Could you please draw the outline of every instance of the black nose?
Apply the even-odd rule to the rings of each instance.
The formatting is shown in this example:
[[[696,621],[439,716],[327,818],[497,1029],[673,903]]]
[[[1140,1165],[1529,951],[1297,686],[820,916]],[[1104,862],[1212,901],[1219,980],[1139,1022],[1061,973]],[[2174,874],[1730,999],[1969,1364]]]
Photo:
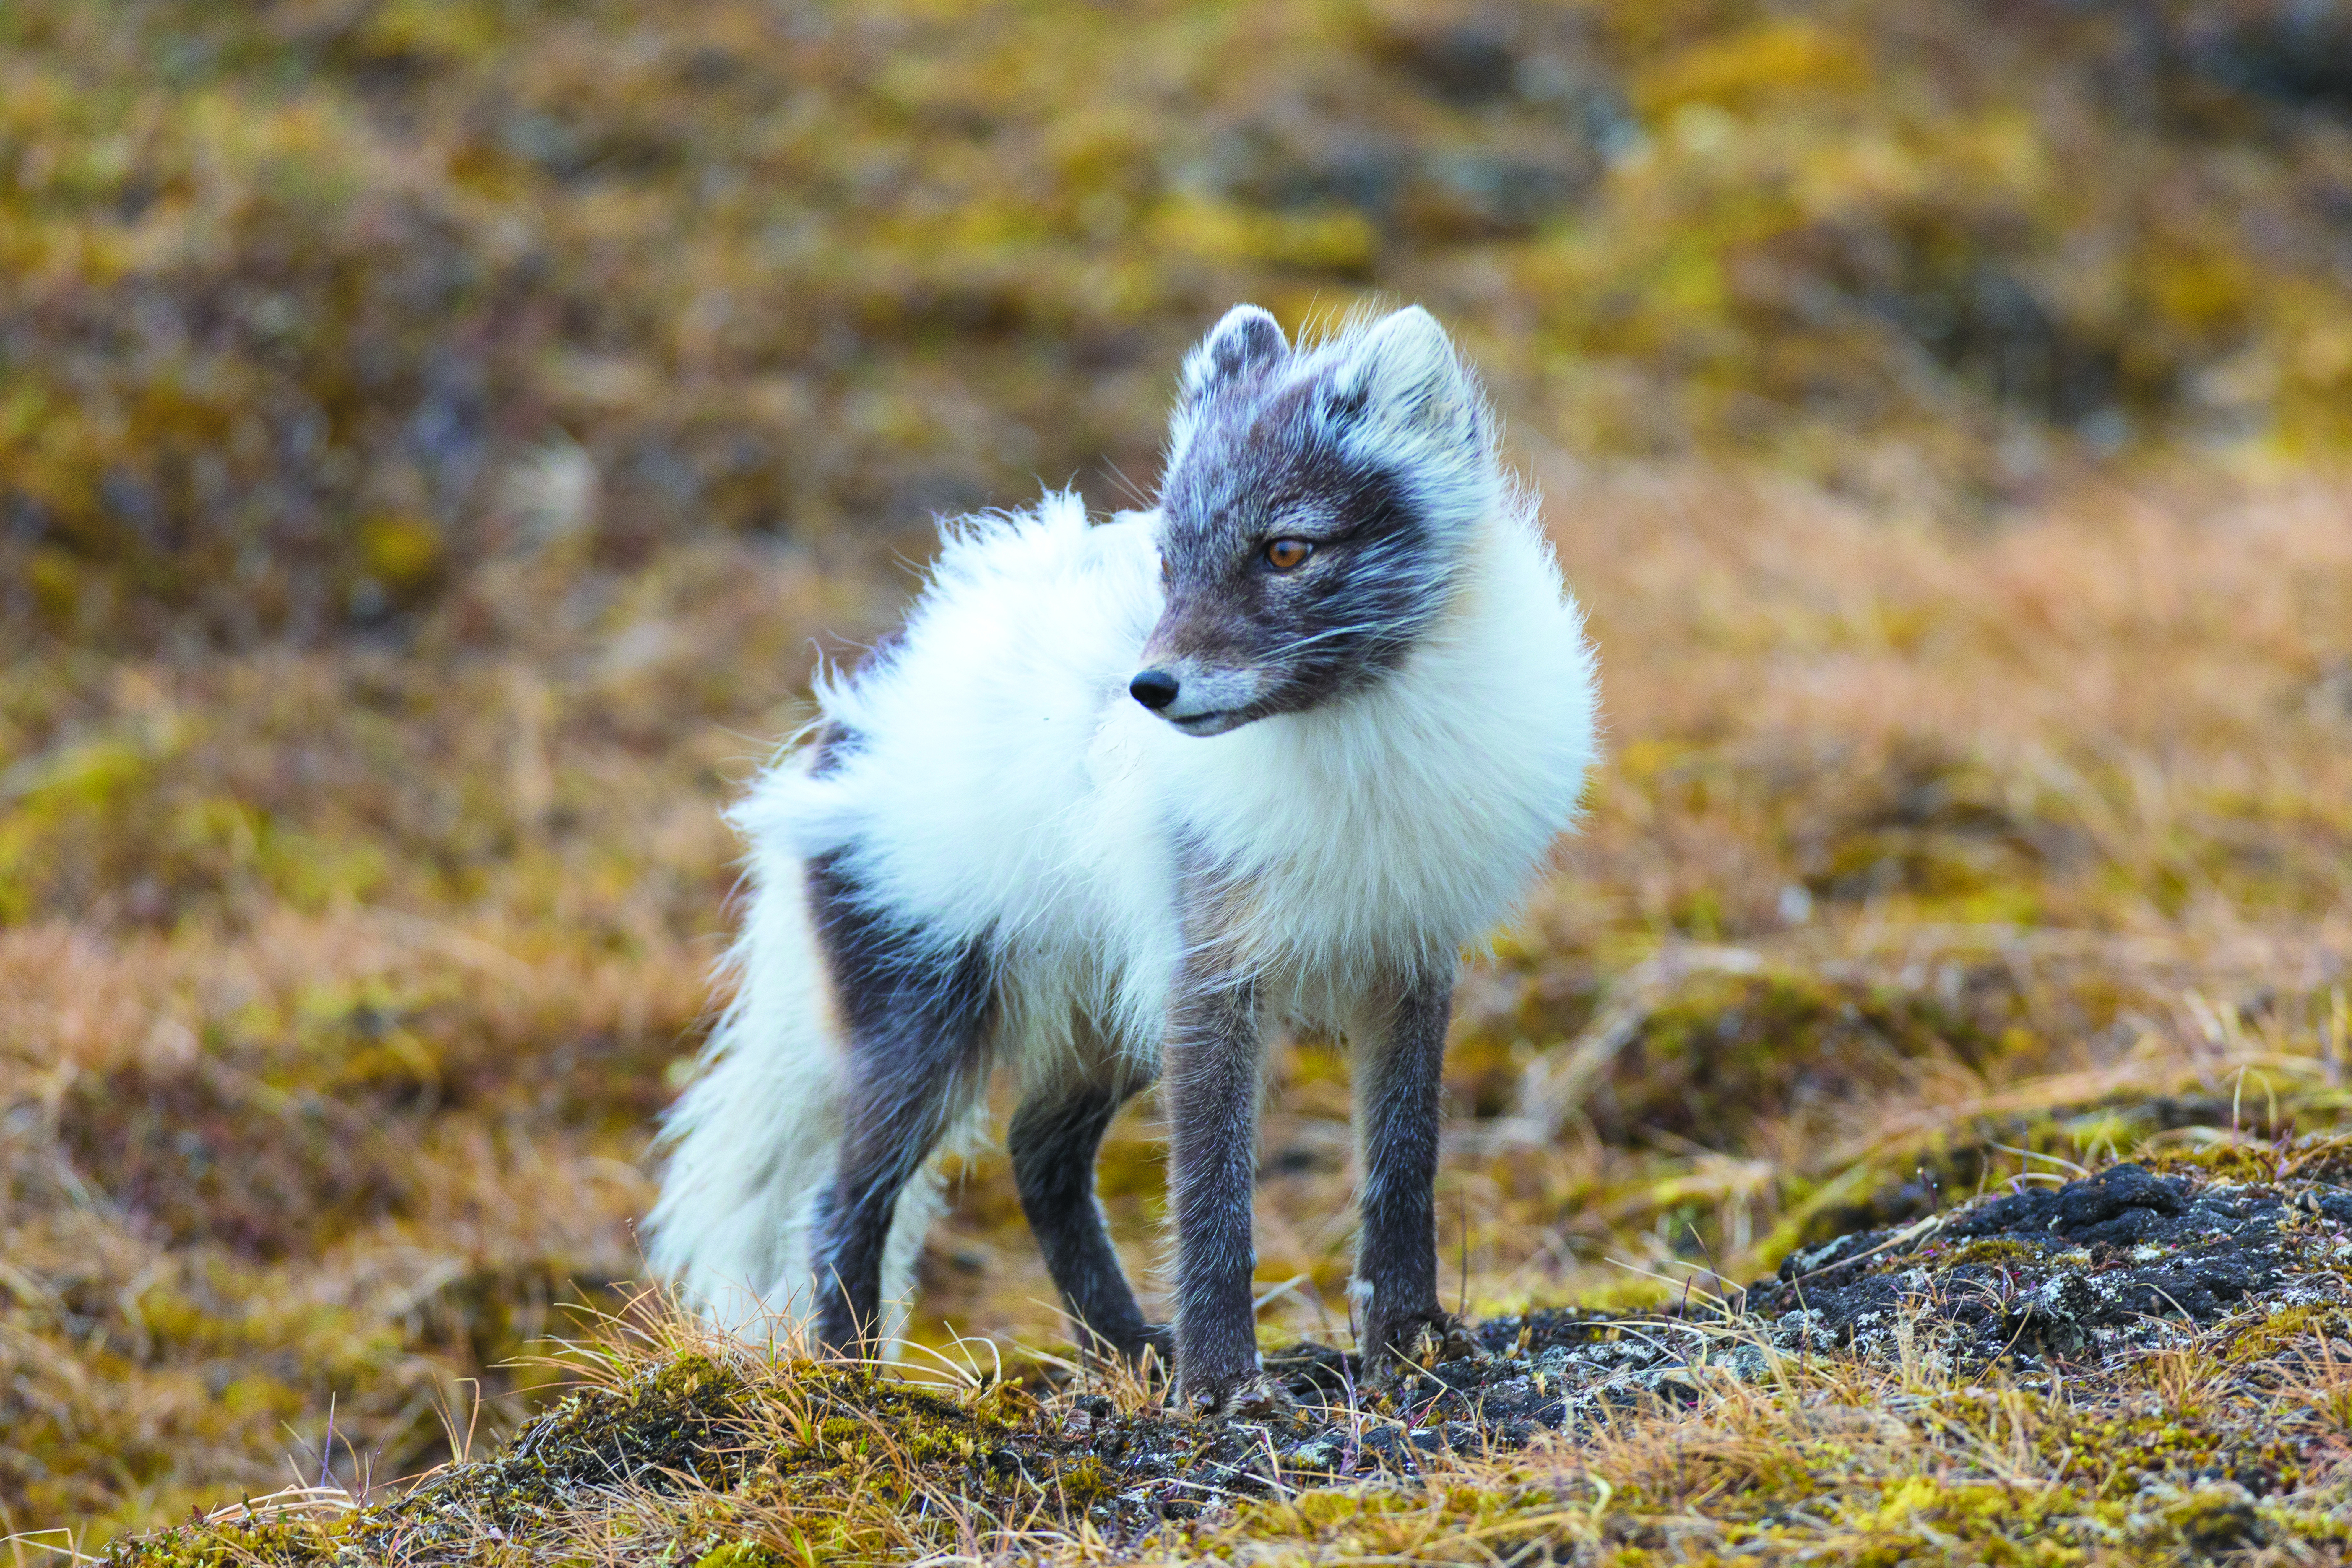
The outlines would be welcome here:
[[[1155,711],[1164,709],[1175,700],[1179,691],[1179,680],[1164,671],[1155,668],[1149,668],[1136,675],[1130,682],[1129,689],[1132,696],[1146,708]]]

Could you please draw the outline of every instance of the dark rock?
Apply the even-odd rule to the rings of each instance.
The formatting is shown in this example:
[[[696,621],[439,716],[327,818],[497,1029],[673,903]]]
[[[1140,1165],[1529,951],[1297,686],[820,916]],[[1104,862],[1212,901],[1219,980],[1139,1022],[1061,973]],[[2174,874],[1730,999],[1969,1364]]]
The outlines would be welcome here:
[[[1752,1287],[1745,1305],[1751,1315],[1803,1312],[1800,1331],[1867,1352],[1889,1347],[1897,1320],[1909,1315],[1915,1334],[1939,1334],[1963,1360],[2090,1355],[2144,1339],[2166,1320],[2205,1323],[2281,1289],[2294,1271],[2281,1226],[2287,1199],[2274,1187],[2197,1185],[2126,1163],[2056,1189],[2028,1188],[1958,1210],[1932,1232],[1895,1246],[1906,1232],[1865,1232],[1795,1257],[1777,1279]],[[2329,1217],[2330,1202],[2352,1223],[2352,1202],[2312,1185],[2296,1201],[2303,1213]],[[1771,1331],[1778,1343],[1786,1316]]]
[[[2219,4],[2210,1],[2189,7],[2175,26],[2170,43],[2176,60],[2191,73],[2215,84],[2291,105],[2352,110],[2352,8],[2321,0],[2241,0]]]
[[[1838,1237],[1818,1247],[1791,1253],[1780,1267],[1779,1279],[1790,1281],[1835,1267],[1868,1248],[1870,1233],[1864,1232]]]
[[[2114,1166],[2095,1177],[2068,1185],[2060,1196],[2059,1210],[2063,1226],[2075,1231],[2112,1219],[2128,1209],[2152,1210],[2162,1215],[2179,1215],[2186,1205],[2185,1194],[2174,1185],[2158,1179],[2139,1165],[2128,1163]]]
[[[1507,96],[1513,91],[1517,75],[1518,51],[1508,31],[1495,26],[1469,23],[1430,28],[1398,39],[1394,52],[1400,62],[1433,93],[1456,104],[1474,104]]]
[[[1411,213],[1414,227],[1427,234],[1465,237],[1531,232],[1548,216],[1569,206],[1598,174],[1594,161],[1483,149],[1434,153],[1423,160]]]
[[[2089,1327],[2098,1317],[2102,1302],[2084,1277],[2070,1271],[2053,1274],[2004,1327],[2012,1343],[2020,1344],[2033,1352],[2068,1358],[2080,1354],[2090,1344]]]

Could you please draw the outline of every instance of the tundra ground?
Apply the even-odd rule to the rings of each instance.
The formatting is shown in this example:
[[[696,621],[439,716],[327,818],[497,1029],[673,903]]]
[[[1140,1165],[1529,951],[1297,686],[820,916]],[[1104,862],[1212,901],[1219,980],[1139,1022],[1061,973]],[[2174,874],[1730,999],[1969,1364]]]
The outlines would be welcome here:
[[[2123,1561],[2340,1556],[2347,1334],[2336,1289],[2352,967],[2352,269],[2341,19],[2284,0],[2071,5],[1948,0],[1048,5],[22,0],[0,10],[0,1531],[24,1563],[199,1519],[150,1556],[719,1562],[936,1553],[1432,1559]],[[1452,1046],[1441,1255],[1498,1358],[1381,1405],[1348,1391],[1346,1058],[1326,1041],[1287,1042],[1275,1075],[1258,1210],[1265,1339],[1299,1371],[1300,1420],[1258,1436],[1178,1428],[1147,1386],[1080,1381],[1000,1157],[975,1158],[924,1264],[922,1387],[711,1346],[638,1298],[651,1129],[701,1041],[734,870],[719,810],[804,714],[810,669],[890,625],[940,509],[1020,502],[1070,479],[1103,510],[1148,489],[1178,353],[1237,298],[1300,323],[1371,296],[1428,302],[1484,368],[1601,647],[1610,747],[1585,825],[1522,920],[1469,963]],[[1113,1131],[1103,1184],[1129,1264],[1155,1300],[1161,1150],[1146,1104]]]
[[[1559,473],[1550,488],[1562,550],[1608,659],[1613,746],[1586,829],[1528,920],[1470,969],[1457,1025],[1440,1237],[1450,1283],[1527,1376],[1568,1352],[1537,1405],[1695,1360],[1643,1320],[1763,1358],[1759,1378],[1706,1371],[1599,1408],[1576,1444],[1518,1428],[1558,1417],[1489,1399],[1490,1427],[1391,1403],[1368,1430],[1437,1431],[1445,1479],[1298,1486],[1183,1521],[1185,1544],[1003,1495],[933,1521],[973,1549],[1182,1550],[1202,1531],[1263,1530],[1310,1552],[1483,1550],[1531,1513],[1573,1514],[1592,1549],[1732,1552],[1767,1514],[1761,1473],[1828,1465],[1787,1519],[1867,1558],[1879,1531],[1960,1529],[2104,1552],[2141,1501],[2067,1426],[2161,1409],[2226,1447],[2270,1380],[2337,1375],[2333,1142],[2344,1103],[2347,716],[2325,660],[2350,576],[2340,492],[2218,487],[2193,518],[2120,489],[1983,534],[1888,530],[1816,493],[1705,472]],[[751,1363],[656,1324],[649,1349],[599,1323],[643,1277],[629,1226],[647,1203],[649,1121],[695,1047],[731,853],[714,813],[790,710],[686,718],[697,680],[831,589],[797,563],[750,552],[691,557],[650,578],[573,657],[422,674],[382,654],[261,654],[190,672],[90,660],[76,741],[37,754],[15,818],[155,867],[199,851],[222,858],[222,913],[160,928],[121,912],[0,932],[11,1056],[9,1510],[16,1531],[72,1520],[79,1542],[303,1484],[364,1492],[518,1433],[585,1365],[626,1388],[657,1384],[690,1349],[761,1433],[796,1399],[858,1422],[932,1408],[862,1376]],[[940,1379],[1009,1373],[935,1407],[1051,1447],[1088,1405],[1047,1373],[1068,1343],[998,1157],[968,1167],[927,1261],[920,1331]],[[1258,1210],[1267,1342],[1346,1347],[1349,1166],[1343,1053],[1301,1040],[1276,1075]],[[2228,1185],[2217,1202],[2277,1234],[2210,1282],[2168,1260],[2211,1239],[2028,1234],[1953,1219],[1970,1199],[2043,1190],[2122,1161]],[[781,1491],[750,1507],[732,1471],[724,1503],[604,1500],[570,1522],[623,1558],[705,1527],[784,1550],[814,1527]],[[1151,1297],[1160,1154],[1147,1107],[1118,1128],[1103,1166],[1113,1222]],[[2262,1508],[2335,1509],[2325,1422],[2262,1436],[2276,1473],[2231,1514],[2230,1542],[2263,1542]],[[2069,1339],[2080,1284],[2121,1268],[2144,1284],[2121,1312],[2153,1339]],[[1859,1265],[1889,1293],[1847,1303],[1836,1238],[1876,1226],[1895,1243]],[[1799,1272],[1751,1321],[1724,1305],[1790,1260]],[[1822,1400],[1913,1425],[1813,1433]],[[859,1551],[954,1545],[874,1520]],[[359,862],[374,883],[308,891],[283,879]],[[1181,1446],[1144,1395],[1112,1389],[1115,1412]],[[478,860],[431,866],[436,834],[474,833]],[[1819,1333],[1773,1339],[1790,1312],[1828,1314]],[[615,668],[598,650],[639,643],[666,656]],[[1622,1323],[1599,1376],[1589,1321]],[[413,889],[468,876],[463,899],[426,903]],[[1897,1475],[1964,1493],[1880,1496]],[[1876,1337],[1857,1360],[1847,1331],[1871,1312]],[[2177,1223],[2169,1198],[2116,1211]]]

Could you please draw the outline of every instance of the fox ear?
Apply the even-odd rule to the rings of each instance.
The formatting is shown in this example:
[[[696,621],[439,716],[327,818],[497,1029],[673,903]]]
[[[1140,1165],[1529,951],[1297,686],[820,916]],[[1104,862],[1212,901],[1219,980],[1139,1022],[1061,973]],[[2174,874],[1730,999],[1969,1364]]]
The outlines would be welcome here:
[[[1414,305],[1391,313],[1366,331],[1331,388],[1330,409],[1341,421],[1366,420],[1422,437],[1468,443],[1477,438],[1483,424],[1480,395],[1440,323],[1426,310]]]
[[[1276,318],[1261,308],[1243,303],[1231,309],[1185,360],[1181,374],[1186,400],[1196,401],[1214,389],[1286,353],[1287,343]]]

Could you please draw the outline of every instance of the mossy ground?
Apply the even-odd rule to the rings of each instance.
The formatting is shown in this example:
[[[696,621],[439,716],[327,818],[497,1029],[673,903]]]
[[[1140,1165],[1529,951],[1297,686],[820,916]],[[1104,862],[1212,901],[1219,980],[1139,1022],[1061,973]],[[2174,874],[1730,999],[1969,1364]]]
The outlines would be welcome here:
[[[2352,291],[2344,258],[2352,169],[2337,12],[2272,0],[2115,6],[1904,0],[1093,5],[16,0],[0,17],[0,1532],[28,1560],[307,1483],[419,1517],[399,1479],[516,1440],[584,1370],[624,1390],[698,1352],[667,1327],[634,1351],[609,1321],[640,1279],[649,1127],[698,1044],[734,870],[718,811],[804,708],[811,665],[887,626],[938,508],[1017,503],[1068,478],[1105,510],[1149,482],[1177,353],[1234,299],[1265,301],[1292,327],[1376,294],[1430,302],[1486,368],[1602,651],[1611,747],[1583,836],[1462,991],[1440,1220],[1449,1285],[1479,1311],[1656,1312],[1850,1235],[2117,1162],[2242,1185],[2343,1181],[2347,1086],[2352,868]],[[2330,1460],[2280,1413],[2297,1396],[2342,1428],[2317,1319],[2297,1305],[2080,1385],[1831,1367],[1413,1481],[1272,1495],[1154,1543],[1096,1506],[1063,1387],[997,1446],[1053,1458],[1056,1501],[942,1450],[777,1473],[703,1472],[650,1514],[605,1499],[574,1522],[582,1555],[964,1552],[1037,1525],[1060,1551],[1509,1557],[1538,1538],[1663,1561],[1811,1550],[1845,1560],[2288,1548],[2243,1521],[2293,1506],[2322,1553]],[[1305,1041],[1281,1059],[1258,1214],[1268,1340],[1346,1340],[1346,1059]],[[1064,1335],[999,1158],[979,1157],[928,1258],[919,1338],[960,1364],[1031,1366]],[[2285,1492],[2188,1471],[2134,1503],[2069,1436],[2189,1399],[2197,1443],[2240,1443],[2254,1388],[2304,1477]],[[717,1370],[694,1416],[758,1436],[807,1399],[864,1422],[880,1386],[700,1351]],[[1115,1131],[1104,1189],[1139,1273],[1163,1213],[1149,1109]],[[314,1552],[329,1502],[183,1540],[236,1560]],[[506,1552],[476,1497],[462,1529],[375,1541],[384,1554]],[[1995,1289],[2023,1240],[1979,1237],[1948,1261]],[[950,1390],[922,1429],[997,1418]],[[855,1477],[919,1476],[936,1509]],[[1115,1389],[1112,1426],[1158,1418]]]
[[[458,1561],[738,1564],[905,1560],[1538,1562],[2189,1563],[2266,1551],[2327,1560],[2352,1544],[2352,1479],[2344,1446],[2352,1371],[2352,1189],[2284,1173],[2342,1139],[2281,1144],[2263,1182],[2158,1176],[2127,1163],[2058,1187],[1969,1201],[1935,1216],[1944,1232],[2020,1237],[1950,1247],[1921,1226],[1846,1238],[1843,1262],[1798,1254],[1775,1280],[1614,1317],[1549,1310],[1478,1324],[1486,1358],[1434,1364],[1376,1392],[1356,1385],[1352,1359],[1324,1346],[1275,1353],[1298,1406],[1263,1420],[1205,1424],[1171,1416],[1159,1381],[1062,1366],[1011,1383],[970,1366],[944,1383],[752,1352],[651,1311],[572,1361],[592,1384],[530,1424],[495,1458],[455,1465],[378,1500],[302,1488],[113,1548],[121,1564]],[[2181,1296],[2168,1306],[2143,1300],[2152,1275],[2170,1271]]]

